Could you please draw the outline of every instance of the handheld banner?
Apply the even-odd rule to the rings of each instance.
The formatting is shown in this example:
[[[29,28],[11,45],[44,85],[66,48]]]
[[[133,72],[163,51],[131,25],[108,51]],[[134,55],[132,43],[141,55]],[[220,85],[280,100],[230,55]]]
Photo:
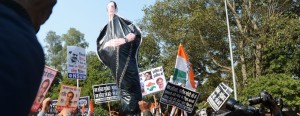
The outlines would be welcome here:
[[[179,108],[190,113],[193,111],[195,103],[196,103],[199,96],[199,93],[193,91],[171,83],[169,81],[162,96],[160,100],[161,103],[177,106]]]
[[[60,90],[58,102],[57,101],[56,108],[59,112],[60,111],[64,108],[69,108],[73,110],[71,111],[75,111],[76,107],[77,109],[79,99],[80,97],[81,88],[79,87],[66,85],[62,85]]]
[[[164,73],[163,68],[162,66],[155,68],[139,73],[140,77],[141,91],[143,96],[150,94],[151,94],[162,91],[164,90],[166,85],[166,81]]]
[[[120,100],[118,89],[117,85],[114,83],[109,83],[107,84],[94,85],[93,87],[93,91],[95,104],[101,103],[105,103],[111,101],[116,101]]]
[[[79,98],[78,107],[79,110],[81,115],[84,116],[88,116],[89,108],[90,100],[90,96],[83,96],[85,97],[81,97]]]
[[[46,114],[57,114],[56,107],[57,100],[52,100],[52,103],[51,103],[49,112]]]
[[[70,79],[74,79],[85,80],[86,78],[86,55],[85,50],[86,49],[75,46],[67,46],[67,60],[68,74],[68,78]]]
[[[57,70],[51,68],[47,66],[45,66],[43,75],[42,79],[37,95],[33,104],[31,108],[31,112],[38,112],[38,110],[40,107],[43,101],[46,94],[47,94],[48,90],[54,79],[57,73]]]
[[[220,83],[213,92],[208,98],[207,100],[211,107],[216,111],[218,111],[227,100],[230,96],[230,94],[231,94],[233,90],[228,86],[223,83]]]

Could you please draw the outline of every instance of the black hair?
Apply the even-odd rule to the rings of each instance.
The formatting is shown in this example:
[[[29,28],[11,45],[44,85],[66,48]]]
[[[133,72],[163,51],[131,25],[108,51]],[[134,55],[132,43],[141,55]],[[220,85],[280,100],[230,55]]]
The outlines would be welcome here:
[[[115,1],[110,1],[108,4],[112,2],[114,4],[116,12],[118,11],[118,9],[117,5]]]

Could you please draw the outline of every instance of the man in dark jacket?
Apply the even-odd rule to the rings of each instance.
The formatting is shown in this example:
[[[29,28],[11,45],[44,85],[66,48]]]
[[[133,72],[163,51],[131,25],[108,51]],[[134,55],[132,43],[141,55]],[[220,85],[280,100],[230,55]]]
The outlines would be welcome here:
[[[39,85],[41,81],[45,63],[44,55],[43,50],[37,39],[36,34],[41,26],[49,17],[52,12],[52,9],[56,3],[56,0],[0,0],[0,69],[0,95],[1,105],[0,107],[1,115],[6,116],[26,116],[29,112],[32,104],[36,96]]]

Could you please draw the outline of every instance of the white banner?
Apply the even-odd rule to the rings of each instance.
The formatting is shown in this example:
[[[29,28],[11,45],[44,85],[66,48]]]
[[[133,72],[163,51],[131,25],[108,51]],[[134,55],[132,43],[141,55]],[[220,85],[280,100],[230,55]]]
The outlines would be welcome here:
[[[231,94],[233,90],[228,86],[223,83],[220,83],[216,88],[214,92],[209,96],[207,100],[211,107],[216,111],[218,111],[227,100],[230,96],[230,94]]]
[[[68,78],[73,79],[85,80],[86,78],[86,56],[85,49],[80,47],[74,46],[67,46],[67,60],[68,74]]]
[[[155,68],[139,73],[140,77],[140,81],[142,94],[144,96],[150,94],[151,94],[162,91],[164,90],[167,83],[166,82],[165,76],[164,73],[162,66]]]

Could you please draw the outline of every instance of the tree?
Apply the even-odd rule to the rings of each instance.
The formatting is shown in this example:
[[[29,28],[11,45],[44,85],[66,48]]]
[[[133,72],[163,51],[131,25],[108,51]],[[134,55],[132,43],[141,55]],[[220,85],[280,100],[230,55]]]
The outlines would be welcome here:
[[[62,54],[63,54],[62,49],[62,40],[59,35],[55,35],[57,34],[53,31],[49,31],[47,34],[46,38],[43,40],[46,42],[46,46],[45,47],[47,50],[46,59],[47,57],[47,64],[52,67],[58,70],[62,70],[62,65],[61,65],[63,60],[61,59],[63,59]]]
[[[58,94],[60,89],[60,86],[59,86],[62,79],[62,76],[60,72],[62,69],[63,59],[62,44],[62,40],[60,36],[58,35],[53,31],[49,31],[47,34],[46,38],[43,40],[46,42],[46,46],[45,47],[47,51],[46,56],[47,62],[46,64],[51,67],[57,70],[58,70],[57,74],[52,83],[52,86],[54,87],[49,88],[49,91],[47,95],[48,96],[52,98],[58,98]]]
[[[67,52],[66,54],[67,50],[67,46],[76,46],[84,48],[87,48],[88,47],[88,43],[86,42],[84,38],[84,34],[74,28],[70,28],[67,33],[62,35],[62,38],[64,42],[64,45],[62,50],[63,54],[62,57],[63,55],[64,61],[63,59],[64,65],[63,65],[65,70],[66,69],[67,69],[66,64]],[[65,74],[66,70],[65,71],[64,69],[62,73]]]
[[[286,1],[282,0],[274,1],[250,1],[246,0],[240,1],[232,1],[228,0],[227,2],[229,10],[231,11],[232,21],[236,29],[233,29],[234,37],[241,38],[236,44],[239,48],[242,68],[246,66],[244,60],[249,60],[254,62],[255,70],[255,77],[258,77],[264,74],[279,73],[277,72],[268,71],[270,67],[265,65],[279,58],[280,57],[267,57],[272,55],[268,53],[270,51],[270,47],[285,46],[287,42],[293,41],[290,46],[299,45],[299,41],[294,41],[293,40],[300,37],[295,33],[299,33],[299,17],[299,13],[294,10],[295,6],[299,8],[299,0],[292,0]],[[288,50],[283,47],[276,50],[276,54],[282,52],[289,52],[298,51],[297,48],[287,46]],[[270,66],[271,69],[274,65],[277,69],[279,64],[286,64],[283,62],[278,62]],[[298,53],[293,53],[286,57],[288,59]],[[294,68],[299,69],[299,62],[297,62],[296,67],[294,64]],[[297,74],[297,73],[289,71],[284,73],[290,73]],[[246,54],[250,54],[249,57],[242,56]],[[282,38],[286,42],[280,41]],[[286,68],[286,65],[280,68]],[[266,60],[266,57],[271,58]],[[247,76],[245,73],[243,76]],[[243,77],[246,79],[248,77]]]
[[[224,18],[224,13],[216,6],[221,6],[218,4],[202,1],[198,1],[188,0],[186,1],[157,1],[154,5],[144,9],[145,15],[143,21],[146,26],[145,30],[150,34],[157,38],[158,42],[163,50],[161,54],[162,55],[164,67],[166,67],[166,73],[172,75],[175,64],[176,55],[179,43],[183,44],[192,64],[197,78],[202,80],[207,77],[213,78],[214,77],[218,78],[219,77],[226,76],[227,77],[231,70],[229,66],[230,66],[229,54],[226,31],[226,25]],[[215,10],[219,10],[218,12]]]
[[[257,79],[252,78],[249,82],[249,84],[238,94],[241,95],[241,101],[248,104],[247,98],[250,96],[256,96],[258,95],[260,91],[265,90],[269,92],[272,96],[273,98],[275,97],[279,97],[283,100],[284,104],[285,105],[291,107],[299,106],[300,104],[300,87],[298,86],[300,81],[299,79],[291,78],[292,77],[291,75],[281,74],[267,74],[269,75],[262,76]]]
[[[141,71],[145,70],[149,70],[149,69],[157,67],[162,65],[160,59],[161,59],[160,54],[160,48],[158,44],[155,40],[153,36],[149,35],[145,36],[147,37],[143,37],[141,46],[140,47],[138,55],[138,64]]]
[[[238,1],[228,0],[229,20],[232,40],[234,63],[237,79],[238,91],[241,91],[243,87],[247,87],[248,80],[254,78],[259,78],[265,75],[282,73],[299,77],[299,70],[300,66],[299,57],[299,32],[300,28],[299,13],[299,1],[295,0],[283,1],[285,0],[271,1],[259,1],[243,0]],[[184,45],[194,69],[196,78],[201,81],[208,79],[206,82],[218,82],[216,78],[221,78],[220,80],[227,83],[232,84],[231,79],[231,72],[230,64],[225,11],[224,6],[224,1],[208,0],[186,0],[184,1],[157,1],[155,4],[144,9],[145,15],[143,19],[144,30],[156,39],[161,48],[162,62],[166,70],[166,74],[172,74],[175,62],[177,47],[181,42]],[[208,86],[216,87],[219,83],[212,83]],[[200,92],[204,92],[199,88]]]

